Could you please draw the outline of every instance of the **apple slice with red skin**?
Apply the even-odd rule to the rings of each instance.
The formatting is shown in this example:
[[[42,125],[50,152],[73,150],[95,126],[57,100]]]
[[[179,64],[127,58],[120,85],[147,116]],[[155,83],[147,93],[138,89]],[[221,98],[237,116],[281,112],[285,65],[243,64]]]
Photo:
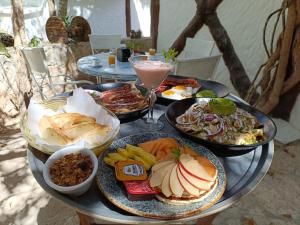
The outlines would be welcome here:
[[[166,174],[166,173],[169,169],[170,168],[172,169],[175,164],[176,166],[176,164],[174,161],[173,163],[165,165],[166,166],[162,167],[155,172],[151,174],[151,176],[149,180],[149,183],[151,187],[157,187],[161,185]]]
[[[173,194],[177,197],[182,197],[184,190],[180,183],[178,179],[176,169],[177,171],[178,164],[174,166],[170,175],[170,188]]]
[[[153,173],[157,171],[161,168],[165,166],[169,165],[175,162],[174,160],[169,160],[165,161],[159,162],[154,165],[153,166],[151,170],[152,172]]]
[[[200,190],[204,190],[206,191],[210,190],[211,186],[215,183],[213,182],[212,182],[201,180],[195,177],[195,176],[188,173],[184,170],[181,163],[178,164],[179,171],[181,174],[191,185]]]
[[[174,166],[167,167],[169,168],[167,169],[164,177],[162,183],[161,188],[162,192],[166,197],[170,197],[173,194],[170,188],[170,176],[173,169],[176,165],[174,164],[170,164]]]
[[[188,155],[184,154],[181,154],[179,159],[179,163],[182,168],[189,174],[201,180],[206,181],[214,182],[215,178],[216,177],[212,177],[205,169],[205,168],[200,165],[199,162]]]
[[[178,180],[181,185],[185,191],[186,192],[193,196],[199,196],[200,194],[200,190],[191,185],[182,175],[179,170],[179,168],[177,165],[176,171]]]

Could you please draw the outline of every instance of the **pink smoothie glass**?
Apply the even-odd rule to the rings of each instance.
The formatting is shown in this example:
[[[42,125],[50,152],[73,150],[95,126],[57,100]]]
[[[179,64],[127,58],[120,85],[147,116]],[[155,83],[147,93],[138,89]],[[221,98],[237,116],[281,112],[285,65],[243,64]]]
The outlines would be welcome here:
[[[163,58],[154,58],[148,59],[148,56],[142,55],[137,56],[132,56],[129,60],[137,74],[138,77],[143,85],[148,89],[149,93],[149,111],[148,116],[145,122],[148,130],[159,130],[163,128],[163,123],[153,118],[153,107],[156,100],[156,96],[155,91],[156,89],[162,82],[175,68],[173,64],[169,63],[163,62]]]

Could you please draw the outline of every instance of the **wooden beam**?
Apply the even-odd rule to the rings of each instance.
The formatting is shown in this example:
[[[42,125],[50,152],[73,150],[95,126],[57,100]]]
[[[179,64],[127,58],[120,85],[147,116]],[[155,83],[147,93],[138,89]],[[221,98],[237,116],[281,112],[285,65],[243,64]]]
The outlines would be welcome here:
[[[14,44],[15,46],[20,45],[24,45],[26,42],[25,27],[24,18],[23,5],[23,1],[21,0],[11,0],[12,10],[12,21],[14,37]]]
[[[56,16],[56,13],[55,0],[48,0],[49,15],[51,17],[52,16]]]
[[[131,26],[131,8],[130,4],[131,0],[125,0],[125,10],[126,26],[126,34],[128,38],[130,36]]]
[[[152,44],[152,48],[157,49],[157,45],[158,31],[159,20],[160,4],[160,0],[151,0],[151,6],[150,10],[151,18],[151,30]]]

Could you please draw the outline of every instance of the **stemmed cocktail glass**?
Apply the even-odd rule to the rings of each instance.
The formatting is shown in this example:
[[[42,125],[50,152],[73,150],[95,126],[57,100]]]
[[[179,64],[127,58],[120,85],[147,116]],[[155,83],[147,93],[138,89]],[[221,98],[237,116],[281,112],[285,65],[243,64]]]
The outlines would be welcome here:
[[[153,117],[153,107],[156,100],[156,96],[155,92],[158,87],[161,83],[170,73],[170,72],[174,71],[174,64],[164,62],[159,60],[159,58],[153,58],[149,61],[148,56],[142,55],[137,56],[132,56],[129,60],[137,74],[138,77],[144,86],[144,87],[148,89],[149,97],[149,111],[148,116],[145,120],[145,129],[150,130],[159,130],[163,128],[164,124]]]

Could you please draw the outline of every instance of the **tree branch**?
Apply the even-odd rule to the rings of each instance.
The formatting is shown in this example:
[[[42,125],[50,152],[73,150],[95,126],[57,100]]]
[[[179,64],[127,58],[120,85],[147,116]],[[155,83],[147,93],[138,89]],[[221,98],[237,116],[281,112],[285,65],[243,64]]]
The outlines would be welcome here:
[[[203,25],[203,20],[205,16],[210,14],[214,12],[218,6],[222,1],[223,0],[195,0],[195,1],[197,5],[197,9],[196,13],[192,19],[187,26],[178,37],[172,45],[171,48],[175,48],[179,55],[183,50],[186,44],[186,39],[189,38],[193,38]]]
[[[245,70],[236,53],[227,32],[222,25],[219,20],[216,13],[209,14],[205,18],[205,23],[209,28],[210,32],[215,40],[216,44],[223,55],[223,59],[229,71],[230,75],[230,79],[233,85],[238,92],[243,98],[246,96],[247,92],[251,85],[250,79],[248,77]]]
[[[280,51],[280,55],[278,67],[277,72],[275,75],[276,79],[275,78],[274,84],[270,93],[268,100],[258,105],[260,109],[264,112],[268,113],[278,104],[280,95],[282,90],[285,78],[287,74],[287,69],[289,57],[290,50],[292,43],[294,30],[296,19],[296,10],[295,1],[292,1],[288,9],[289,10],[288,15],[287,22],[283,37],[282,46],[281,50]]]

